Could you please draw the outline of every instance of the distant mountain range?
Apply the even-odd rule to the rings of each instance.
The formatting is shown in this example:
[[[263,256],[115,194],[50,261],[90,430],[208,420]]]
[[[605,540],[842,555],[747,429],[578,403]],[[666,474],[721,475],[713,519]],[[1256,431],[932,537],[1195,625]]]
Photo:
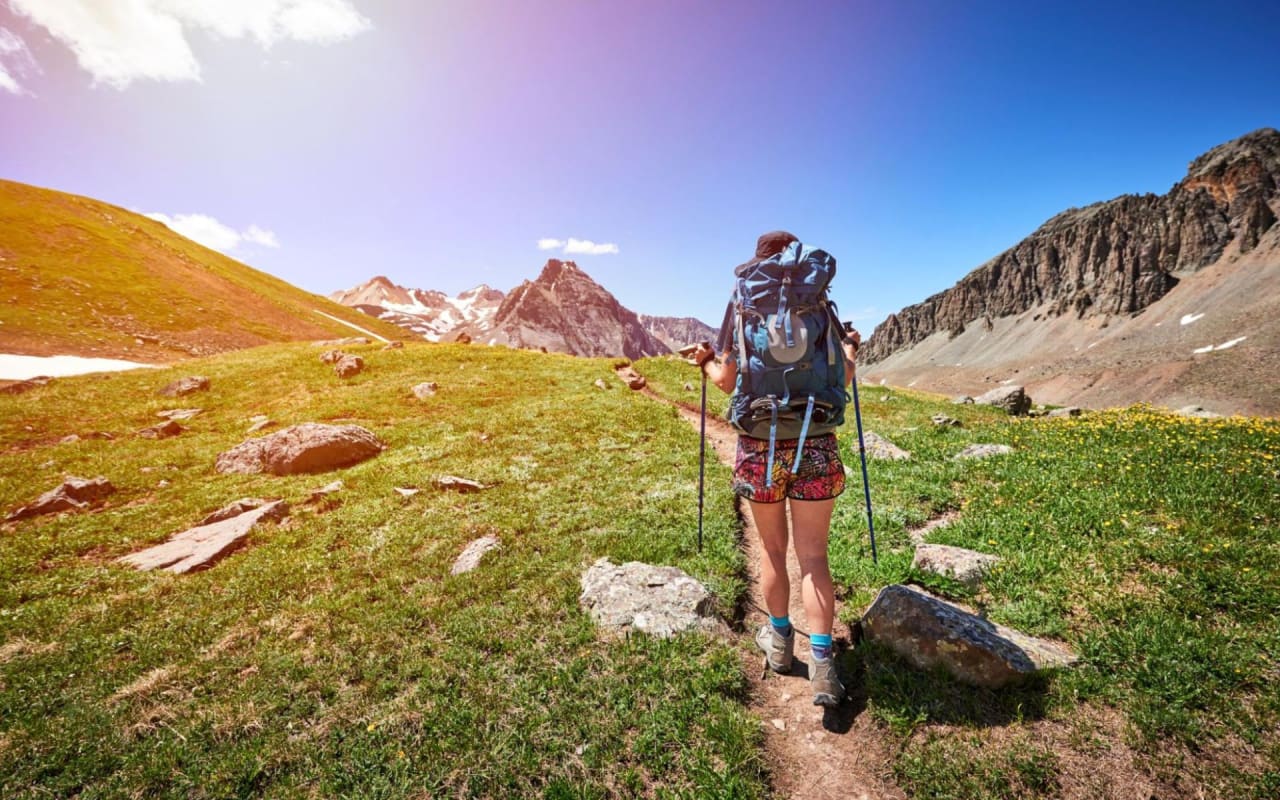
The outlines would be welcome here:
[[[1198,404],[1223,413],[1280,414],[1280,225],[1280,132],[1267,127],[1219,146],[1190,162],[1186,177],[1164,195],[1128,195],[1058,214],[1021,242],[965,276],[953,287],[889,316],[875,330],[861,353],[862,378],[950,393],[978,391],[1013,382],[1025,385],[1036,401],[1103,407],[1144,401],[1174,406]]]
[[[535,280],[526,280],[507,294],[483,285],[451,298],[439,291],[404,288],[380,276],[351,289],[332,293],[330,299],[405,328],[430,341],[450,341],[463,337],[473,341],[588,356],[622,356],[633,358],[663,354],[697,341],[715,339],[715,330],[696,319],[639,315],[621,305],[614,296],[580,269],[575,262],[550,259]]]
[[[391,339],[409,339],[404,331],[313,294],[189,240],[154,219],[93,199],[0,179],[0,298],[0,353],[40,356],[59,355],[114,358],[154,363],[284,341],[331,339],[357,335],[352,325]]]

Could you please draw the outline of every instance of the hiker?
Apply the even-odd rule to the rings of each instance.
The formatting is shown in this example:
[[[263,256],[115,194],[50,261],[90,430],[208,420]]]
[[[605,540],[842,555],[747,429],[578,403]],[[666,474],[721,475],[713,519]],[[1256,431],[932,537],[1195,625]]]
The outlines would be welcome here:
[[[763,594],[770,619],[755,636],[770,668],[779,673],[789,672],[793,657],[795,632],[789,617],[790,585],[786,565],[788,541],[793,540],[801,574],[801,595],[810,632],[813,666],[810,676],[815,705],[836,707],[846,694],[832,659],[834,595],[828,562],[828,535],[835,499],[843,491],[846,479],[833,427],[842,422],[846,388],[852,381],[860,334],[848,326],[842,328],[824,290],[836,263],[824,252],[803,247],[794,235],[780,231],[760,236],[755,259],[734,269],[738,286],[721,334],[719,357],[708,343],[699,344],[691,356],[709,380],[726,393],[732,393],[729,417],[739,432],[733,479],[734,492],[747,500],[766,555],[760,569]],[[794,363],[807,370],[811,361],[825,365],[826,373],[804,397],[785,373],[795,370],[765,366],[753,348],[760,339],[751,332],[751,324],[775,329],[758,335],[782,338],[782,332],[806,345],[791,343]],[[748,284],[762,261],[765,267],[780,263],[803,274],[807,264],[819,264],[807,274],[810,283],[822,283],[817,294],[806,298],[787,277],[779,291],[783,299],[764,296],[775,287],[767,279]],[[753,397],[770,379],[740,373],[744,358],[753,370],[781,372],[788,383],[767,399]],[[783,407],[776,401],[779,392],[794,403],[800,399],[798,408]],[[750,314],[751,309],[768,307],[770,299],[776,312],[772,315]],[[791,311],[787,312],[786,288],[792,289]],[[749,293],[744,316],[743,291]],[[814,279],[813,271],[830,270]],[[788,505],[792,524],[788,531]]]

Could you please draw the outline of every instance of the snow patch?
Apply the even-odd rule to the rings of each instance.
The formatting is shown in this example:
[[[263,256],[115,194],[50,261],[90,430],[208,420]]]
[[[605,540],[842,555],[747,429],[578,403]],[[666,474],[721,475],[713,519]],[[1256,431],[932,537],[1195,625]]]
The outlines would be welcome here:
[[[1205,313],[1196,313],[1194,314],[1187,314],[1182,316],[1180,320],[1180,325],[1184,326],[1192,323],[1205,316]]]
[[[160,365],[147,364],[117,359],[82,357],[70,355],[44,356],[33,356],[9,354],[0,354],[0,380],[24,380],[39,376],[62,377],[101,372],[113,372],[141,368],[154,368]]]
[[[1218,345],[1210,345],[1203,347],[1194,349],[1192,353],[1199,354],[1215,351],[1224,350],[1233,347],[1248,338],[1247,336],[1241,336]]]

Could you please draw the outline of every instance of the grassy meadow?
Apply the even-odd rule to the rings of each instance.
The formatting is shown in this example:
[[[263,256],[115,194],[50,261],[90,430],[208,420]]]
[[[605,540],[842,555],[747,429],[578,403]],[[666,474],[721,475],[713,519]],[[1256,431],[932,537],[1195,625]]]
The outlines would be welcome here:
[[[993,621],[1066,642],[1082,656],[1082,667],[1020,689],[993,692],[966,688],[941,675],[923,675],[869,646],[846,655],[846,670],[857,678],[870,711],[902,745],[894,773],[909,796],[925,798],[1108,797],[1098,780],[1114,779],[1116,788],[1147,780],[1158,797],[1266,798],[1280,796],[1280,479],[1280,421],[1251,418],[1195,419],[1140,406],[1061,419],[1008,417],[1001,412],[907,390],[862,386],[860,391],[864,425],[913,454],[909,462],[868,461],[880,564],[871,562],[852,409],[839,437],[850,474],[849,491],[837,502],[831,548],[833,574],[851,622],[886,584],[908,580],[986,611]],[[958,583],[913,572],[909,530],[948,512],[957,519],[930,534],[929,541],[994,553],[1004,559],[977,594]],[[636,366],[662,395],[696,407],[699,389],[688,367],[671,358],[643,360]],[[951,459],[967,445],[979,442],[1008,443],[1014,453],[977,462]],[[939,411],[961,420],[964,427],[937,427],[929,419]],[[709,386],[709,409],[723,414],[727,397]],[[1107,774],[1118,752],[1126,764]]]
[[[766,797],[770,785],[739,655],[748,644],[705,635],[601,641],[577,602],[580,572],[598,557],[675,564],[708,583],[730,619],[744,598],[744,568],[726,468],[708,463],[706,550],[696,553],[697,434],[669,407],[623,387],[609,361],[460,345],[352,348],[369,363],[364,374],[340,382],[309,344],[268,346],[184,363],[180,368],[62,379],[20,396],[0,396],[0,507],[8,511],[58,484],[65,474],[109,477],[118,489],[102,509],[6,524],[0,533],[0,797]],[[864,645],[841,656],[855,698],[894,745],[893,776],[910,798],[1108,798],[1107,787],[1151,785],[1155,797],[1271,798],[1280,790],[1280,576],[1280,422],[1248,419],[1192,420],[1141,407],[1060,420],[1020,419],[910,391],[862,387],[864,424],[914,454],[909,462],[870,462],[880,564],[870,563],[852,419],[839,436],[853,474],[833,522],[832,565],[849,623],[885,583],[909,580],[987,611],[993,620],[1066,641],[1082,655],[1081,667],[1016,689],[990,693],[906,668],[889,653]],[[389,446],[374,460],[329,474],[289,477],[215,474],[215,455],[239,442],[258,413],[284,426],[309,420],[367,426]],[[185,576],[134,572],[113,559],[163,540],[242,496],[283,497],[294,506],[289,520],[255,530],[247,547],[206,571]],[[929,538],[1001,555],[1005,560],[980,592],[912,572],[909,530],[947,512],[957,518]],[[671,358],[636,363],[659,394],[697,406],[697,372]],[[203,407],[178,438],[156,441],[133,437],[165,408]],[[489,533],[502,541],[474,573],[451,577],[450,563],[470,540]],[[211,377],[211,391],[173,400],[154,391],[188,373]],[[977,463],[951,460],[970,442],[1007,442],[1016,452]],[[473,495],[432,488],[441,473],[493,485]],[[963,420],[963,428],[935,428],[928,419],[939,410]],[[338,477],[345,488],[315,503],[309,493]],[[420,402],[409,387],[431,379],[439,394]],[[59,441],[94,431],[112,432],[114,440]],[[725,395],[710,387],[710,407],[723,412]]]

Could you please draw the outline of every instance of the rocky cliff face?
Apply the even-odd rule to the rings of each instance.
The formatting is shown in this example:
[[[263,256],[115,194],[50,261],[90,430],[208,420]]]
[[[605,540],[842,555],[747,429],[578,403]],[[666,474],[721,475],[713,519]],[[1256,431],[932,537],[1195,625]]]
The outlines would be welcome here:
[[[1023,241],[970,273],[952,288],[893,314],[878,326],[864,348],[860,361],[872,365],[943,330],[954,337],[976,323],[990,330],[995,320],[1038,309],[1037,318],[1073,317],[1077,319],[1136,314],[1168,293],[1180,280],[1228,256],[1248,254],[1275,223],[1280,206],[1280,132],[1267,127],[1215,148],[1191,162],[1187,176],[1164,195],[1129,195],[1056,215]]]
[[[664,317],[639,314],[640,323],[647,331],[674,352],[685,346],[703,341],[716,342],[717,330],[692,317]]]
[[[441,341],[463,327],[479,330],[485,329],[504,297],[504,293],[483,284],[452,298],[439,291],[408,288],[397,285],[384,276],[377,276],[367,282],[347,290],[331,293],[330,299],[405,328],[431,341]]]
[[[624,356],[632,359],[666,353],[669,349],[646,330],[635,313],[621,306],[614,296],[584,273],[574,262],[550,259],[536,280],[524,282],[505,297],[488,331],[476,340],[519,347],[545,348],[549,351],[588,356]]]

